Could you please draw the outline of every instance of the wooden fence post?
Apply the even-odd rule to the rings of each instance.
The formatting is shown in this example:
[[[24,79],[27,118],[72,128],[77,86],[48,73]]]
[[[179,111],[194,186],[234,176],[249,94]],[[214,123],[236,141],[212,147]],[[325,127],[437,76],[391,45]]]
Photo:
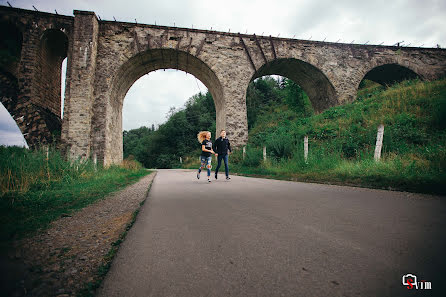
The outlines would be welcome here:
[[[182,157],[179,157],[180,164],[182,164]]]
[[[263,149],[263,159],[265,162],[267,157],[266,152],[266,146],[264,146]]]
[[[304,159],[305,163],[308,163],[308,136],[305,136],[304,139]]]
[[[246,151],[246,146],[243,146],[243,161],[245,159]]]
[[[374,156],[375,161],[380,161],[381,155],[382,146],[384,129],[384,125],[382,123],[378,128],[376,144]]]
[[[93,155],[93,159],[94,169],[97,170],[97,156],[95,152]]]

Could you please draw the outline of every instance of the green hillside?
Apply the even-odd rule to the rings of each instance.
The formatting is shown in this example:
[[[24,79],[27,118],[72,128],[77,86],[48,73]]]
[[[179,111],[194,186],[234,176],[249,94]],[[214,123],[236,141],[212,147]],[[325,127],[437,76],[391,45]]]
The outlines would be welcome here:
[[[256,118],[255,122],[250,124],[249,139],[246,156],[244,161],[240,150],[231,156],[231,171],[246,174],[260,175],[275,178],[345,184],[373,187],[445,194],[446,174],[446,79],[431,82],[407,81],[386,88],[372,82],[366,81],[358,93],[358,98],[355,102],[331,108],[320,114],[305,116],[312,113],[308,106],[308,98],[303,98],[299,111],[284,100],[269,104]],[[373,156],[375,147],[377,128],[382,123],[385,127],[381,162],[375,162]],[[309,137],[309,154],[308,163],[304,161],[303,142],[305,134]],[[267,148],[268,159],[264,163],[262,153],[263,145]],[[195,167],[199,164],[192,158],[194,164],[188,163],[186,167]]]
[[[387,87],[366,80],[361,83],[355,102],[331,108],[316,115],[305,92],[291,80],[263,77],[252,82],[248,88],[246,101],[248,117],[249,137],[244,160],[240,147],[230,158],[230,172],[235,173],[293,180],[357,185],[361,186],[446,194],[446,131],[446,79],[429,82],[423,82],[418,80],[406,81]],[[132,156],[149,168],[199,168],[200,146],[196,139],[197,131],[209,129],[215,137],[215,109],[211,94],[200,94],[189,99],[183,108],[170,110],[168,120],[157,129],[144,127],[124,132],[124,157]],[[375,162],[373,156],[375,147],[377,128],[381,124],[385,125],[381,162]],[[304,159],[303,144],[304,136],[309,136],[309,152],[308,163]],[[263,161],[263,145],[267,150],[267,161]],[[230,138],[232,131],[227,131]],[[180,164],[180,156],[184,162]]]

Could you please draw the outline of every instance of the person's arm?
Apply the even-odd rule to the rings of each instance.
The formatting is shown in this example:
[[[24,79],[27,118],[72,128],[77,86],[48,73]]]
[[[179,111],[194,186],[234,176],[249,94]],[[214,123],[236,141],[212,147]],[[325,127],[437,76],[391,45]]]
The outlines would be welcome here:
[[[218,138],[215,140],[214,147],[217,152],[219,151],[218,147],[220,143],[220,138]]]
[[[229,138],[228,140],[228,148],[229,152],[233,153],[232,152],[232,149],[231,148]]]
[[[219,138],[217,138],[216,140],[215,138],[214,146],[215,150],[218,150]]]
[[[206,152],[210,152],[210,153],[214,154],[216,153],[212,150],[209,150],[205,148],[205,145],[202,145],[202,151]]]

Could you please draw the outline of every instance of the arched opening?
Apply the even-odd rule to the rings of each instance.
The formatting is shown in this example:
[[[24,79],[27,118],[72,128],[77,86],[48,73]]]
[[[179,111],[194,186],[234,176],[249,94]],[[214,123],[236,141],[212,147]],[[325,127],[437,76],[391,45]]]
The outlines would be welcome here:
[[[59,141],[61,133],[61,103],[62,99],[61,92],[62,70],[62,62],[67,57],[68,45],[68,37],[62,30],[56,29],[48,29],[43,32],[39,41],[38,47],[32,88],[31,103],[30,109],[35,116],[30,118],[27,124],[33,127],[28,138],[28,142],[31,147],[34,147]]]
[[[21,58],[21,54],[23,39],[23,35],[16,25],[9,22],[0,22],[0,145],[14,145],[27,147],[26,141],[18,125],[23,122],[23,108],[18,108],[18,96],[19,88],[17,76],[18,68]],[[24,129],[26,128],[22,123],[21,128]]]
[[[291,119],[297,117],[312,115],[314,111],[308,96],[303,88],[290,79],[282,76],[274,75],[272,76],[263,76],[254,80],[249,84],[246,97],[248,129],[252,128],[257,124],[268,124],[262,117],[267,113],[282,113],[281,117],[285,116],[286,118]]]
[[[206,94],[208,90],[202,83],[192,75],[188,75],[183,71],[168,69],[166,71],[160,70],[154,71],[147,75],[140,77],[130,88],[125,97],[123,105],[123,130],[130,130],[145,126],[152,129],[152,124],[155,129],[160,125],[164,123],[168,117],[173,111],[182,109],[189,98],[199,93]],[[162,87],[164,85],[171,86],[175,86],[174,88]]]
[[[14,115],[17,108],[18,94],[19,89],[18,82],[17,78],[9,72],[3,70],[5,69],[0,69],[0,103],[10,112]]]
[[[406,67],[396,64],[387,64],[379,66],[374,68],[367,72],[363,79],[364,80],[369,80],[377,83],[384,86],[389,85],[406,80],[420,78],[420,76],[412,70]]]
[[[367,72],[362,79],[359,84],[357,88],[357,99],[359,100],[370,97],[375,93],[384,90],[386,87],[405,80],[415,79],[422,78],[412,70],[406,67],[396,64],[386,64],[375,67]]]
[[[144,75],[160,69],[177,69],[193,75],[207,87],[212,97],[215,106],[216,116],[216,129],[225,128],[225,116],[222,87],[214,72],[204,62],[188,53],[171,49],[156,49],[137,54],[121,66],[114,78],[111,90],[111,99],[112,117],[109,127],[112,133],[111,148],[111,160],[104,159],[104,163],[119,163],[122,159],[123,154],[122,131],[122,113],[124,98],[130,88],[138,79]],[[176,87],[167,85],[167,89]]]
[[[290,158],[295,150],[296,145],[290,129],[293,125],[301,119],[312,115],[315,113],[308,95],[301,86],[289,78],[277,75],[263,76],[255,79],[249,84],[246,96],[247,116],[249,139],[248,147],[246,151],[248,155],[248,159],[256,162],[260,162],[262,154],[262,148],[266,147],[267,155],[276,160],[283,158]]]
[[[316,112],[320,112],[328,108],[338,104],[336,93],[334,87],[322,71],[310,64],[300,60],[294,59],[277,59],[263,65],[253,76],[252,80],[267,75],[278,75],[289,78],[303,89],[308,96],[313,108]]]
[[[16,25],[8,22],[0,22],[0,67],[2,71],[10,73],[15,76],[17,76],[18,65],[21,57],[21,54],[23,38],[22,32],[18,29]]]
[[[123,153],[124,159],[135,159],[148,168],[172,168],[180,166],[179,158],[187,155],[198,146],[196,135],[197,131],[206,129],[215,132],[215,107],[211,95],[207,92],[207,88],[197,78],[182,71],[167,69],[166,71],[158,70],[143,76],[134,83],[125,96],[123,107]]]
[[[60,119],[61,113],[61,92],[62,70],[62,63],[67,56],[68,44],[68,38],[65,33],[60,30],[54,29],[48,29],[41,35],[37,69],[36,74],[36,84],[35,88],[36,92],[35,97],[36,103],[41,106],[47,108]]]
[[[62,120],[63,118],[64,107],[65,99],[65,90],[66,82],[67,64],[67,57],[63,60],[61,70],[61,91],[60,89],[61,95],[61,111],[60,116]]]

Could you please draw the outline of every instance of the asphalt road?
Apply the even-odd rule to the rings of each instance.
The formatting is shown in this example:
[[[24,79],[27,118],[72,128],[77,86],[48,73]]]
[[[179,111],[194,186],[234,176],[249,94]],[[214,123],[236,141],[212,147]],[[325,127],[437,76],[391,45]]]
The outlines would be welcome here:
[[[97,296],[444,296],[446,260],[446,198],[407,193],[241,177],[233,176],[230,182],[222,179],[208,184],[204,173],[198,181],[193,170],[159,170],[148,198],[122,245]],[[418,279],[431,282],[432,290],[409,289],[402,285],[402,276],[409,273],[416,275]]]

